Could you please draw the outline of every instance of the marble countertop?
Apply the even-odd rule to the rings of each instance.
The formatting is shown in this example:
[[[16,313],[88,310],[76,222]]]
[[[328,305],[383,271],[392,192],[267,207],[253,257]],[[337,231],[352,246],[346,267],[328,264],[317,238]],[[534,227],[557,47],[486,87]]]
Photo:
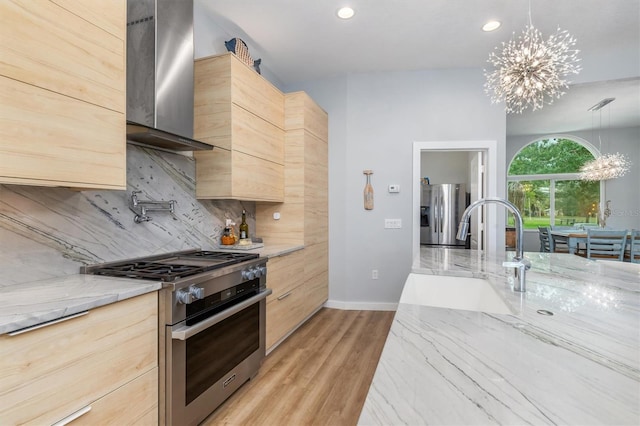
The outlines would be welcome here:
[[[274,257],[281,256],[299,250],[304,249],[304,245],[280,244],[267,244],[265,243],[263,247],[247,250],[230,248],[220,247],[215,250],[243,253],[258,253],[260,256],[269,258]]]
[[[360,425],[548,424],[603,424],[610,425],[640,425],[640,265],[617,262],[593,261],[567,254],[526,253],[533,266],[527,274],[527,293],[513,293],[509,281],[512,271],[501,266],[502,259],[486,259],[476,251],[422,248],[412,272],[427,274],[486,277],[516,312],[513,316],[403,304],[399,305],[359,421]],[[538,314],[539,310],[552,311],[552,316]]]
[[[161,289],[163,283],[151,281],[108,277],[92,275],[77,274],[56,278],[52,278],[39,281],[3,286],[0,292],[0,335],[27,327],[50,321]]]
[[[0,335],[60,318],[136,296],[161,289],[163,283],[152,281],[78,274],[64,276],[37,281],[3,286],[0,292]],[[283,255],[304,248],[302,245],[278,244],[271,244],[258,249],[239,251],[246,252],[258,253],[263,257],[271,257]]]

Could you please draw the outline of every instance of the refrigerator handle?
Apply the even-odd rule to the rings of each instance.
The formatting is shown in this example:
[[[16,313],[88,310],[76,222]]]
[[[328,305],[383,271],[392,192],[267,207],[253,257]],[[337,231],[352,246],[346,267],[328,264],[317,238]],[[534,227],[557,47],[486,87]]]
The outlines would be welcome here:
[[[443,232],[443,225],[444,219],[443,221],[444,215],[444,198],[441,193],[439,202],[440,212],[439,217],[440,215],[439,228],[439,232],[441,236]]]
[[[436,195],[434,198],[435,202],[434,217],[435,222],[434,227],[434,233],[437,235],[439,231],[439,204],[439,197]],[[438,237],[438,241],[439,243],[439,239]]]

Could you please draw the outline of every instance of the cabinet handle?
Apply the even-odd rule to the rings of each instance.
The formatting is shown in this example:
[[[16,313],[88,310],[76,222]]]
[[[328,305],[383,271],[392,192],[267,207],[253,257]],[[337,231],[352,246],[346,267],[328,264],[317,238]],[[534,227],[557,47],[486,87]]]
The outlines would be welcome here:
[[[59,323],[85,315],[89,313],[89,311],[83,311],[78,313],[67,316],[54,320],[42,323],[32,326],[21,329],[8,333],[6,333],[10,336],[14,336],[29,332],[34,330],[52,325]]]
[[[278,297],[277,300],[282,300],[288,297],[292,294],[293,290],[290,290],[290,291]]]
[[[74,421],[75,420],[91,411],[92,407],[93,406],[89,405],[77,411],[57,422],[52,425],[53,426],[64,426]]]

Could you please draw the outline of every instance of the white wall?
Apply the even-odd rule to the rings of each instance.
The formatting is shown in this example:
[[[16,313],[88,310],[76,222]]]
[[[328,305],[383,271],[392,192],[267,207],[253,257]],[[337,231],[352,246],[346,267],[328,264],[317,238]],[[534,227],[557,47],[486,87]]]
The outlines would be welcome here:
[[[426,151],[421,154],[421,177],[429,177],[431,184],[456,183],[469,184],[469,152],[464,151],[454,152],[444,152]]]
[[[252,59],[262,59],[263,52],[241,28],[217,15],[208,8],[202,5],[200,0],[194,0],[194,59],[202,58],[209,56],[222,54],[227,52],[224,42],[233,38],[237,37],[243,40],[247,45]],[[269,81],[275,86],[282,90],[283,84],[276,75],[272,73],[267,62],[263,60],[260,66],[261,75]]]
[[[607,222],[607,226],[615,228],[640,229],[640,127],[620,129],[608,129],[602,137],[602,153],[613,153],[618,152],[625,155],[632,162],[631,171],[621,178],[604,181],[604,200],[611,200],[612,215]],[[550,137],[576,137],[589,143],[599,150],[600,148],[597,132],[586,131],[573,133],[569,135],[538,135],[522,136],[508,139],[506,157],[507,167],[519,150],[532,141]]]
[[[329,145],[330,305],[357,308],[393,308],[399,299],[401,289],[412,264],[412,223],[414,219],[412,204],[412,147],[414,141],[496,140],[499,146],[498,153],[500,174],[504,176],[506,118],[502,107],[491,105],[483,90],[484,78],[480,69],[469,69],[355,74],[288,87],[286,91],[305,90],[329,113]],[[371,211],[363,210],[364,169],[373,169],[372,182],[375,193],[375,208]],[[398,230],[384,229],[384,218],[400,218],[404,226]],[[399,184],[402,190],[398,195],[386,192],[389,184]],[[379,270],[379,280],[371,280],[371,269]]]

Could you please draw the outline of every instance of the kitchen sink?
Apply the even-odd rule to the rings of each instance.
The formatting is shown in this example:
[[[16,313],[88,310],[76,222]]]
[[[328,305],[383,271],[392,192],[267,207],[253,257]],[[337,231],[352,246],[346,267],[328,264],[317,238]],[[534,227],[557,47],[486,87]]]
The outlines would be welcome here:
[[[480,278],[436,275],[430,275],[411,273],[407,279],[400,299],[400,303],[455,309],[500,314],[514,314],[510,307],[497,292],[487,279]]]

